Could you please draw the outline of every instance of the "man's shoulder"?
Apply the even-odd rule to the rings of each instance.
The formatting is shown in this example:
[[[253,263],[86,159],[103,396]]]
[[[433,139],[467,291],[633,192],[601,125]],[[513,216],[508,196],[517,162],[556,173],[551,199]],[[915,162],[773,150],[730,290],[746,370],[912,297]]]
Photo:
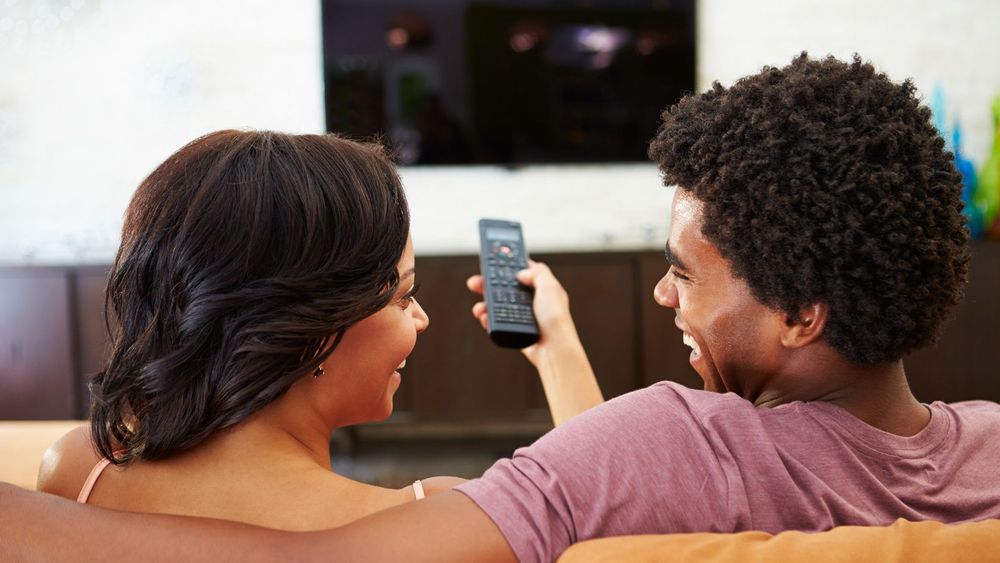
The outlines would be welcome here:
[[[702,420],[708,420],[720,415],[739,418],[746,417],[759,418],[759,410],[749,401],[733,393],[720,393],[690,388],[672,381],[661,381],[639,390],[621,396],[612,401],[621,401],[628,406],[642,408],[659,407],[645,412],[667,416],[680,416]]]
[[[817,406],[806,402],[796,402],[772,408],[760,407],[734,393],[721,393],[692,389],[676,383],[664,381],[620,397],[622,407],[614,409],[625,415],[618,417],[623,431],[632,433],[639,429],[662,428],[657,434],[671,434],[673,439],[679,434],[687,434],[692,441],[708,443],[713,450],[728,450],[734,453],[750,444],[759,447],[768,443],[781,443],[800,435],[816,436],[812,430],[826,425],[816,414]]]
[[[962,430],[992,434],[1000,431],[1000,404],[991,401],[979,400],[952,403],[934,402],[930,406],[933,413],[946,413],[962,424]]]
[[[981,400],[972,400],[951,403],[937,402],[932,403],[932,408],[939,407],[964,415],[979,416],[991,419],[1000,420],[1000,404],[991,401]]]
[[[760,424],[760,409],[755,408],[752,403],[732,393],[723,394],[688,388],[675,382],[663,381],[612,399],[575,417],[551,434],[559,435],[559,440],[571,440],[575,438],[594,440],[627,434],[631,436],[630,442],[638,442],[647,437],[662,439],[686,435],[701,441],[717,433],[713,428],[725,434],[725,427],[753,427]]]

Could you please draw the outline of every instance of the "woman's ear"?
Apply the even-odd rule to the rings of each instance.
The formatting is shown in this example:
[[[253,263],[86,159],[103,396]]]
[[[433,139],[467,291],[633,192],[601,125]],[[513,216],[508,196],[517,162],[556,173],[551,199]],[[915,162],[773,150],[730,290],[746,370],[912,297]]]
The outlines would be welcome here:
[[[781,335],[781,341],[784,346],[790,348],[800,348],[818,339],[822,334],[828,318],[828,306],[823,303],[815,303],[799,310],[796,316],[786,316],[785,325]]]

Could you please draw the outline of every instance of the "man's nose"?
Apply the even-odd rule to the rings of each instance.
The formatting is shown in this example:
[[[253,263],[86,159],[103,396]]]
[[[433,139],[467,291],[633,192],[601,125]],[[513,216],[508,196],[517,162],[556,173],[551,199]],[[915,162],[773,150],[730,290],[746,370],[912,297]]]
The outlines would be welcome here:
[[[654,287],[653,296],[655,302],[661,306],[675,309],[679,307],[679,303],[676,285],[669,271]]]

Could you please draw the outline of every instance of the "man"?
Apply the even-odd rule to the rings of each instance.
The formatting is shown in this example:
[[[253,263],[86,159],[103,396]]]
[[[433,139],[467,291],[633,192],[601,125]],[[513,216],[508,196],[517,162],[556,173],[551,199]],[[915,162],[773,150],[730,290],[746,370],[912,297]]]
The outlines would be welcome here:
[[[456,490],[386,511],[337,530],[301,536],[179,518],[127,515],[91,509],[0,487],[0,528],[17,543],[11,554],[55,557],[85,553],[98,557],[308,558],[496,561],[553,559],[572,543],[595,537],[640,533],[823,530],[842,525],[887,525],[898,518],[955,522],[1000,517],[1000,447],[993,438],[1000,430],[1000,406],[984,402],[922,405],[909,392],[901,358],[935,339],[948,312],[960,299],[969,259],[958,176],[911,84],[896,85],[862,61],[810,60],[803,54],[783,69],[768,68],[733,85],[686,98],[668,111],[650,151],[668,183],[680,186],[672,210],[667,256],[671,268],[653,291],[657,303],[673,309],[693,366],[706,383],[703,392],[664,382],[590,409]],[[574,330],[557,282],[543,265],[521,273],[522,280],[536,287],[535,307],[544,338],[528,357],[538,365],[573,349]]]

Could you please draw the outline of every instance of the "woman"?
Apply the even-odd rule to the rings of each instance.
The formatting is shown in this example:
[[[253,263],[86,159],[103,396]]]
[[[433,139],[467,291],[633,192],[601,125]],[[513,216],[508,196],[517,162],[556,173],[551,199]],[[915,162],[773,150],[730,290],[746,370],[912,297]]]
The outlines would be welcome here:
[[[120,248],[107,288],[107,314],[115,320],[109,366],[92,380],[92,425],[69,433],[50,449],[41,469],[38,489],[107,508],[222,518],[288,530],[312,530],[340,526],[367,514],[444,490],[463,480],[438,476],[396,491],[356,482],[331,472],[329,440],[335,428],[387,418],[408,355],[430,320],[414,297],[417,288],[407,206],[396,171],[381,147],[327,135],[291,135],[268,132],[219,131],[191,142],[161,164],[139,187],[127,211]],[[567,401],[577,405],[576,392]]]

